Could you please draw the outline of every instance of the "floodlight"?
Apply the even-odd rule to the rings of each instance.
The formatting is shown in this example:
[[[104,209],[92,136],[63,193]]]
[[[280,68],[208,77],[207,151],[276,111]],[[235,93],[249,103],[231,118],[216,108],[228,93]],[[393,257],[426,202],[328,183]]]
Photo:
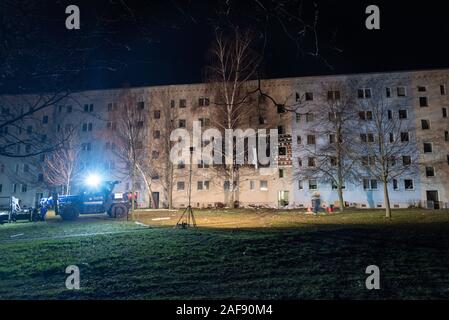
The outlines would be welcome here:
[[[85,182],[87,185],[92,187],[96,187],[100,184],[101,180],[100,176],[96,174],[91,174],[86,178]]]

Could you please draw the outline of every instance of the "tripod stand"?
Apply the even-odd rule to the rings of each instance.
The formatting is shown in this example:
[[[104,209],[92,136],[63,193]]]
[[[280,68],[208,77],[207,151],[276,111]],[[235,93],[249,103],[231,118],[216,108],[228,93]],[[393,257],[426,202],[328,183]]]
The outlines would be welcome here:
[[[175,227],[185,229],[191,227],[190,223],[192,222],[192,226],[195,228],[197,227],[196,222],[191,204],[192,179],[192,157],[194,149],[194,147],[190,147],[190,156],[189,177],[189,182],[188,201],[188,205],[184,210],[182,214]]]

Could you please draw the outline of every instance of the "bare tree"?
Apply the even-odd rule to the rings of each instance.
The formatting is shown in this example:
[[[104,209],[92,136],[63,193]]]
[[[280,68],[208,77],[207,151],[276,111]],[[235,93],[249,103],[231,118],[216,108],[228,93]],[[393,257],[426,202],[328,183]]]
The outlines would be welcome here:
[[[62,191],[63,189],[64,194],[70,194],[72,184],[79,176],[82,169],[79,162],[80,146],[75,134],[71,134],[65,143],[56,151],[46,156],[42,168],[43,175],[46,183],[51,186],[63,186]]]
[[[251,48],[252,40],[252,36],[250,32],[244,32],[237,28],[233,28],[230,36],[225,36],[221,30],[217,30],[215,39],[211,51],[211,62],[207,69],[207,89],[211,96],[211,104],[215,107],[214,117],[211,121],[222,131],[242,128],[243,125],[248,124],[251,117],[257,111],[254,104],[253,97],[257,90],[256,84],[253,80],[257,78],[257,72],[261,59]],[[228,202],[228,206],[233,206],[235,201],[238,190],[239,182],[239,166],[235,164],[235,143],[233,143],[233,155],[223,153],[225,164],[221,166],[213,166],[221,172],[229,182],[230,190],[231,195]]]
[[[385,79],[376,78],[362,83],[358,83],[357,96],[358,94],[359,121],[360,135],[358,139],[354,141],[354,147],[356,151],[353,155],[357,160],[363,173],[367,173],[382,183],[384,195],[384,205],[386,209],[386,217],[391,219],[391,210],[388,186],[395,179],[405,174],[417,174],[418,156],[416,141],[416,137],[410,135],[414,125],[406,115],[406,106],[410,104],[409,98],[405,97],[392,100],[386,96],[387,83]]]
[[[142,96],[130,89],[124,89],[120,94],[117,105],[110,113],[108,125],[108,133],[112,133],[116,147],[114,154],[119,161],[119,167],[116,169],[124,176],[130,179],[130,190],[132,197],[131,211],[134,212],[135,208],[135,203],[136,185],[139,179],[144,180],[151,195],[151,184],[147,174],[149,169],[146,163],[149,147],[144,143],[147,136],[148,112]]]
[[[353,93],[350,88],[343,83],[333,83],[323,87],[324,95],[318,103],[307,103],[308,98],[302,95],[300,106],[296,111],[300,120],[306,120],[306,126],[309,121],[313,123],[307,131],[308,135],[305,139],[299,138],[298,147],[301,165],[293,175],[300,180],[305,179],[315,179],[331,183],[333,189],[337,191],[340,205],[339,206],[340,212],[344,211],[345,204],[343,195],[346,183],[356,181],[358,177],[356,162],[351,156],[354,152],[353,143],[357,121],[357,113]]]
[[[177,121],[180,115],[180,109],[175,107],[176,101],[171,99],[171,95],[170,88],[165,88],[152,91],[150,98],[151,103],[150,108],[150,116],[160,118],[153,121],[153,125],[152,132],[149,133],[154,146],[158,146],[151,151],[157,151],[155,160],[151,155],[150,162],[154,176],[158,178],[158,182],[161,186],[165,197],[165,206],[172,210],[173,205],[173,190],[175,178],[178,178],[183,175],[183,172],[175,172],[175,167],[170,158],[170,153],[173,143],[170,139],[170,135],[177,127]]]

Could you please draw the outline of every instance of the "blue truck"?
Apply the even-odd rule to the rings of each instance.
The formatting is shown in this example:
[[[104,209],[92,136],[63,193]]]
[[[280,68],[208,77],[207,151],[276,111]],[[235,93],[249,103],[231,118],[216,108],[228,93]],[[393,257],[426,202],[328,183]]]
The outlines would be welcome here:
[[[113,193],[114,186],[120,182],[118,181],[102,181],[94,185],[85,185],[79,193],[75,195],[59,195],[55,194],[51,197],[42,199],[40,206],[41,215],[45,216],[46,211],[47,209],[54,206],[55,214],[60,216],[64,220],[74,220],[83,214],[93,214],[104,213],[113,218],[122,218],[128,216],[130,205],[126,195],[122,193]]]

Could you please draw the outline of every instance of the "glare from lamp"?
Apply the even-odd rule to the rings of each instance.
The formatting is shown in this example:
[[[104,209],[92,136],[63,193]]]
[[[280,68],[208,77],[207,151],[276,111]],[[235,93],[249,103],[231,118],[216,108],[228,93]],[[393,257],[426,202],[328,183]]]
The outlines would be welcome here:
[[[101,178],[96,174],[90,174],[86,179],[86,181],[85,181],[87,185],[92,187],[96,187],[100,184],[101,180]]]

